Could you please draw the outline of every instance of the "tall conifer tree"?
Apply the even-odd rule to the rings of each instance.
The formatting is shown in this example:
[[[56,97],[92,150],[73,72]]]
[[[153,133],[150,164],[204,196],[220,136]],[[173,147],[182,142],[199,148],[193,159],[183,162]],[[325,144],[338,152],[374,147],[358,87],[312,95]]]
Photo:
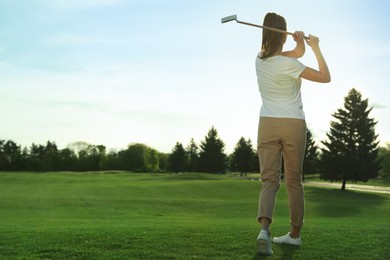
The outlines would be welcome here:
[[[378,147],[377,136],[375,133],[375,126],[377,122],[368,116],[372,109],[368,107],[368,99],[362,100],[362,94],[355,89],[351,89],[345,98],[344,109],[339,109],[332,116],[336,119],[331,122],[331,126],[330,131],[327,135],[327,140],[322,142],[324,145],[322,152],[321,172],[320,177],[325,180],[338,181],[342,182],[341,190],[345,190],[346,181],[356,182],[361,181],[365,182],[369,179],[378,176],[379,166],[377,159]]]
[[[242,137],[241,137],[238,142],[230,159],[230,170],[241,172],[240,173],[241,176],[245,175],[252,170],[253,170],[253,163],[254,159],[257,155],[253,148],[252,144],[250,139],[246,140]]]
[[[218,137],[218,132],[213,126],[209,131],[204,141],[201,142],[200,148],[198,170],[202,172],[211,173],[225,173],[227,164],[227,157],[224,152],[225,146],[224,142]]]
[[[308,130],[307,133],[306,146],[305,151],[305,155],[303,165],[303,177],[308,174],[313,174],[317,173],[318,157],[318,148],[315,143],[313,139],[312,134],[310,130]]]
[[[198,151],[199,149],[195,142],[193,138],[192,138],[189,145],[186,147],[186,151],[188,158],[189,162],[188,163],[188,171],[191,172],[196,172],[198,163],[199,153]]]
[[[175,146],[172,151],[171,155],[169,157],[169,170],[177,173],[179,172],[183,172],[187,170],[187,165],[188,161],[185,149],[181,143],[177,142]]]

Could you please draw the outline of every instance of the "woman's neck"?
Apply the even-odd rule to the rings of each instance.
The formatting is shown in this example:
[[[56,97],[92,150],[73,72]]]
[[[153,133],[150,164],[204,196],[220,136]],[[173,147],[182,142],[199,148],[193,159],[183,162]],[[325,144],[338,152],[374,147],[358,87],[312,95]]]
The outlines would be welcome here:
[[[274,55],[271,56],[278,56],[282,54],[282,50],[283,48],[282,47],[278,49],[274,54]]]

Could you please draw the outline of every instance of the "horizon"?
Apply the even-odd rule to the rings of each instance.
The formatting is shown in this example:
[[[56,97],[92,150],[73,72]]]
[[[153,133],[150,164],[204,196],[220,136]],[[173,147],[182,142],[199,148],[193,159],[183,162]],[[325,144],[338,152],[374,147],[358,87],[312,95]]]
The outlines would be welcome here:
[[[325,84],[302,81],[302,95],[307,125],[319,147],[330,128],[331,114],[344,105],[344,98],[352,88],[357,89],[373,108],[369,116],[378,122],[375,128],[381,147],[390,141],[390,122],[388,102],[390,95],[386,75],[390,67],[390,30],[387,25],[389,20],[387,13],[390,3],[382,0],[368,2],[349,0],[341,2],[334,0],[315,4],[317,12],[303,12],[303,7],[312,4],[307,0],[298,0],[292,4],[279,1],[248,1],[245,5],[237,1],[157,1],[107,0],[74,1],[58,0],[32,0],[28,1],[0,1],[0,94],[1,140],[11,140],[24,147],[53,141],[61,149],[72,143],[81,141],[94,145],[103,145],[110,149],[120,150],[132,143],[142,143],[164,153],[170,153],[177,141],[187,147],[192,137],[197,144],[203,141],[209,129],[214,125],[225,144],[225,152],[231,153],[240,138],[250,139],[254,145],[257,139],[257,127],[261,101],[257,86],[254,61],[261,44],[261,30],[234,23],[221,24],[221,17],[237,14],[239,20],[260,24],[266,12],[277,12],[286,18],[289,31],[301,30],[320,37],[320,46],[331,72],[332,82]],[[316,68],[316,59],[307,45],[305,56],[299,60],[305,65]],[[284,49],[294,48],[294,41],[289,37]]]

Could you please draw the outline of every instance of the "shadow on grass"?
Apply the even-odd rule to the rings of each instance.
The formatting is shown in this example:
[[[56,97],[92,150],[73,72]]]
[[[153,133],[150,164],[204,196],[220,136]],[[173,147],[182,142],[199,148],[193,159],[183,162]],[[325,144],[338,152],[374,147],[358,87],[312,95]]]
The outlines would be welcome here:
[[[261,255],[257,253],[256,253],[254,257],[253,256],[253,260],[267,259],[267,258],[271,256]]]
[[[293,259],[293,257],[296,251],[300,250],[300,247],[288,245],[281,244],[283,245],[277,245],[277,247],[281,249],[282,253],[281,259]]]
[[[331,217],[346,217],[360,213],[364,210],[365,211],[374,209],[382,205],[385,201],[384,195],[352,191],[343,191],[331,189],[327,189],[314,187],[305,188],[305,197],[307,208],[313,212],[310,213],[317,215]]]
[[[279,259],[293,259],[295,252],[296,251],[300,249],[300,247],[293,246],[289,245],[285,245],[283,244],[275,246],[275,244],[273,244],[273,248],[274,254],[271,256],[261,255],[257,253],[253,258],[253,260],[267,259],[268,258],[274,256],[277,256],[278,258]],[[281,255],[279,252],[278,256],[276,255],[275,248],[276,250],[280,249],[282,251]],[[280,258],[279,256],[280,254]]]

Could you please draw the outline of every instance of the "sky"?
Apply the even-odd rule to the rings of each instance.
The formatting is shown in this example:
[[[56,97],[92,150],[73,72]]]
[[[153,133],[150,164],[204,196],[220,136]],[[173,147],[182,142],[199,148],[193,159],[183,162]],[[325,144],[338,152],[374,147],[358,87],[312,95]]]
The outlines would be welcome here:
[[[185,0],[0,0],[0,140],[12,140],[23,147],[54,141],[61,149],[74,142],[81,141],[96,145],[104,145],[109,149],[123,149],[132,143],[142,143],[168,154],[178,141],[187,147],[192,137],[199,145],[213,125],[218,131],[219,136],[224,142],[228,153],[232,152],[240,137],[249,138],[254,145],[257,140],[257,127],[261,102],[255,74],[255,58],[260,49],[262,30],[233,22],[221,24],[221,17],[237,14],[239,20],[261,24],[266,12],[275,12],[285,17],[289,31],[301,30],[319,37],[321,48],[331,72],[332,82],[324,84],[302,81],[302,95],[307,124],[318,144],[327,137],[333,112],[344,106],[344,99],[350,89],[356,88],[374,109],[369,115],[377,120],[376,130],[381,146],[390,141],[390,118],[389,114],[390,82],[387,78],[390,71],[390,2],[385,0],[332,0],[315,2],[307,0],[286,1],[276,0]],[[318,68],[311,49],[307,46],[305,56],[299,60],[308,67]],[[284,50],[294,48],[294,42],[289,36]]]

